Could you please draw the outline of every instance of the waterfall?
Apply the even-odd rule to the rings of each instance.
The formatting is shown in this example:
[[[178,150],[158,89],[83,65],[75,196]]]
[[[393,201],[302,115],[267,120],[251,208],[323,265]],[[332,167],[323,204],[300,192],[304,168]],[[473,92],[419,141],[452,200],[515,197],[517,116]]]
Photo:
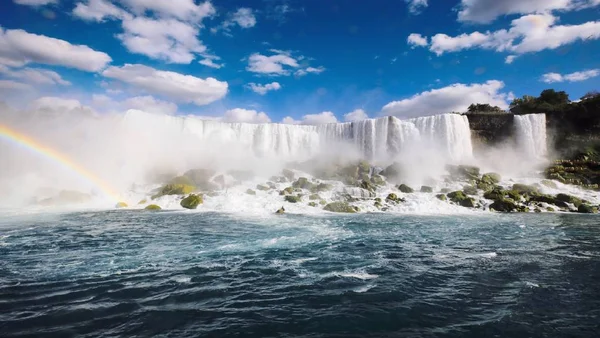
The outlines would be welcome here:
[[[236,151],[246,154],[251,153],[258,157],[275,157],[288,160],[304,159],[326,150],[336,150],[336,144],[346,144],[353,148],[365,159],[385,161],[404,152],[436,149],[438,154],[452,161],[469,160],[472,156],[471,136],[467,117],[455,114],[446,114],[402,120],[392,116],[353,122],[326,124],[314,126],[306,125],[228,123],[210,120],[203,120],[194,116],[181,117],[152,114],[130,109],[124,116],[123,125],[127,130],[143,136],[146,140],[163,138],[180,139],[184,137],[192,147],[197,147],[197,142],[230,154]]]
[[[547,153],[546,114],[529,114],[527,115],[515,115],[515,136],[519,148],[525,155],[537,158],[543,158]]]

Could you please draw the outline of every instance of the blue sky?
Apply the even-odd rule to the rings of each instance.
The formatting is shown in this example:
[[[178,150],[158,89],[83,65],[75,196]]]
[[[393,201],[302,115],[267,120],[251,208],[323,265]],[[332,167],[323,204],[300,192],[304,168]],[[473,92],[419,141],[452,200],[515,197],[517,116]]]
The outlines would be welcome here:
[[[464,110],[470,103],[489,103],[505,107],[514,96],[536,95],[545,88],[565,89],[574,101],[588,91],[600,88],[600,0],[374,0],[370,1],[316,0],[195,1],[185,0],[3,0],[0,4],[0,100],[22,109],[72,109],[84,107],[101,113],[120,112],[133,108],[172,114],[192,114],[231,121],[256,122],[323,123],[389,115],[409,117]]]

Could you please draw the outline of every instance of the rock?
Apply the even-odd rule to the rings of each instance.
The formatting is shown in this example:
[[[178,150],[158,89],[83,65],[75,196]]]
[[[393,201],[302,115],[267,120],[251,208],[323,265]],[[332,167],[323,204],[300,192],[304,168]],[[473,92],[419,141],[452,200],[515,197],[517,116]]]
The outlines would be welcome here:
[[[372,184],[380,186],[384,186],[386,183],[384,178],[380,175],[373,175],[370,180]]]
[[[460,179],[475,180],[479,179],[480,170],[478,167],[465,165],[453,166],[455,165],[447,165],[446,168],[449,173],[454,180]]]
[[[299,189],[312,190],[316,188],[315,184],[310,182],[309,181],[306,177],[300,177],[299,179],[294,182],[293,182],[292,186],[297,189]]]
[[[274,213],[279,214],[284,214],[285,212],[285,210],[283,206]]]
[[[576,207],[582,203],[581,199],[578,198],[567,194],[561,193],[560,193],[556,195],[556,200],[568,203],[574,204]]]
[[[420,191],[420,192],[425,193],[433,193],[433,188],[429,186],[421,186]]]
[[[356,209],[352,206],[345,202],[333,202],[328,204],[327,204],[323,209],[327,211],[339,213],[356,213]]]
[[[366,161],[361,161],[358,163],[359,175],[359,176],[364,175],[365,175],[369,176],[371,172],[371,164]]]
[[[514,190],[509,190],[507,191],[506,192],[506,196],[510,198],[517,202],[521,201],[522,200],[522,196],[521,195],[518,191]]]
[[[319,205],[315,202],[309,202],[308,205],[312,207],[316,207]]]
[[[321,200],[321,197],[317,194],[312,194],[309,196],[309,200]]]
[[[476,183],[476,188],[485,192],[493,190],[496,186],[495,184],[485,182],[481,180],[478,180]]]
[[[241,182],[248,181],[254,179],[255,175],[253,171],[247,170],[231,170],[226,173],[231,176],[236,180]]]
[[[270,190],[270,187],[265,185],[260,185],[260,184],[256,186],[256,189],[262,191],[266,191]]]
[[[293,181],[295,178],[295,173],[292,171],[288,169],[283,169],[282,171],[282,175],[289,181]]]
[[[541,184],[549,188],[554,189],[558,189],[558,188],[557,184],[554,181],[545,179],[541,181]]]
[[[286,188],[281,191],[280,190],[280,195],[291,195],[293,192],[293,187],[286,187]]]
[[[361,180],[358,186],[363,189],[373,192],[377,189],[376,188],[370,181],[371,180]]]
[[[284,199],[286,202],[293,203],[297,203],[301,201],[301,197],[296,195],[286,195]]]
[[[466,196],[464,192],[462,191],[456,191],[449,193],[447,196],[451,201],[464,207],[468,207],[471,208],[475,207],[475,201],[473,198]]]
[[[386,197],[386,201],[391,202],[389,201],[396,203],[404,202],[405,200],[400,198],[395,194],[394,193],[391,193]]]
[[[514,211],[517,209],[517,205],[512,201],[507,199],[499,199],[490,205],[490,209],[501,212],[509,212]]]
[[[203,203],[203,199],[200,195],[192,194],[188,195],[188,196],[181,200],[180,204],[183,208],[190,209],[196,209],[198,205]]]
[[[440,188],[440,193],[446,194],[451,192],[451,189],[447,188],[442,188],[441,190]]]
[[[282,176],[273,176],[268,179],[276,183],[283,183],[287,182],[287,181],[286,177]]]
[[[547,207],[546,210],[546,211],[551,212],[555,212],[555,209],[551,207]]]
[[[437,198],[442,201],[446,201],[447,200],[447,196],[444,194],[437,194],[436,197]]]
[[[328,203],[324,200],[320,200],[319,203],[321,205],[325,205]]]
[[[405,184],[402,184],[398,186],[398,188],[401,192],[406,193],[413,193],[414,191],[413,189]]]
[[[182,184],[168,184],[159,189],[158,193],[153,196],[152,195],[152,199],[155,199],[162,196],[169,195],[185,195],[190,193],[196,190],[195,186],[193,186]]]
[[[120,201],[122,202],[118,202],[115,207],[118,208],[127,208],[128,206],[128,204],[124,202]]]
[[[188,178],[191,180],[192,184],[189,185],[192,185],[201,186],[205,183],[209,182],[210,178],[215,174],[215,170],[205,169],[191,169],[193,170],[189,170],[183,174],[183,176]],[[190,183],[181,183],[184,184],[188,184]]]
[[[375,196],[375,193],[371,191],[362,188],[354,187],[344,187],[341,192],[341,194],[350,196],[357,199],[364,199],[371,198]]]
[[[493,189],[484,193],[483,197],[490,200],[494,200],[494,201],[503,199],[505,197],[506,193],[504,190],[499,187],[497,187]]]
[[[383,206],[382,205],[381,202],[375,201],[374,204],[375,207],[379,209]]]
[[[148,203],[147,202],[147,200],[145,199],[143,199],[139,201],[138,204],[139,205]]]
[[[147,206],[143,209],[147,210],[151,210],[154,211],[163,209],[159,206],[155,204],[151,204]]]
[[[402,178],[403,171],[402,166],[397,162],[393,163],[387,167],[385,169],[381,174],[389,179],[387,180],[396,181]]]
[[[330,184],[322,183],[319,183],[314,190],[316,190],[313,192],[323,192],[331,190],[334,187]]]
[[[541,209],[537,208],[535,208],[534,211],[536,213],[541,213],[542,212]]]
[[[593,207],[587,204],[580,204],[578,207],[577,212],[582,213],[596,213],[598,212],[598,208],[597,207]]]
[[[373,200],[376,202],[377,202],[381,203],[382,202],[381,198],[378,197]]]
[[[482,175],[481,182],[493,185],[500,183],[501,177],[500,175],[496,173],[490,172],[491,173],[486,173]]]
[[[478,193],[478,191],[476,187],[469,185],[463,187],[463,192],[468,195],[477,195]]]
[[[197,185],[195,183],[190,177],[183,175],[184,176],[179,176],[175,177],[170,180],[169,180],[168,184],[173,185],[184,185],[193,186]]]
[[[529,185],[521,184],[514,184],[512,188],[512,190],[517,192],[521,194],[536,193],[540,192],[539,191],[539,189],[537,187]]]
[[[255,191],[251,189],[247,189],[246,192],[246,194],[251,195],[256,195],[256,191]]]

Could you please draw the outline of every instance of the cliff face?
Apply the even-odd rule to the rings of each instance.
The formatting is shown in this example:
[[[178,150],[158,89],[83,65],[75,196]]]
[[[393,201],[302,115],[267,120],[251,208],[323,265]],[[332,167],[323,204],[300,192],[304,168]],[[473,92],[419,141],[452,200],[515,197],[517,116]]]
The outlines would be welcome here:
[[[569,154],[583,147],[600,144],[600,96],[595,98],[587,100],[571,105],[564,110],[547,113],[547,124],[548,130],[553,140],[552,146],[564,154]]]
[[[515,128],[514,127],[514,115],[509,113],[501,113],[491,114],[487,113],[483,114],[472,113],[466,115],[469,121],[471,132],[474,151],[480,150],[485,146],[491,146],[507,142],[512,142]]]

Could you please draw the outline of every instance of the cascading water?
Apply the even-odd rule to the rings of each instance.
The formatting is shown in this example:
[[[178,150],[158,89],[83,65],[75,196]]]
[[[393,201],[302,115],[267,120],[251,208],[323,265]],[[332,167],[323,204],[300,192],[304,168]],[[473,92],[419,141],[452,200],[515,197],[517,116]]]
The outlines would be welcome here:
[[[528,114],[526,115],[515,115],[514,117],[516,134],[515,135],[518,146],[525,155],[535,158],[543,158],[547,153],[546,114]]]
[[[386,117],[346,123],[327,124],[315,126],[299,125],[228,123],[199,119],[194,117],[179,117],[156,115],[134,110],[126,112],[123,122],[125,128],[130,128],[149,137],[159,134],[186,136],[214,147],[218,145],[237,148],[241,151],[250,152],[259,157],[267,157],[271,156],[286,159],[300,159],[309,157],[337,143],[346,143],[354,146],[361,156],[367,159],[387,160],[404,151],[420,148],[434,148],[441,151],[441,155],[452,161],[460,161],[469,160],[472,156],[471,136],[468,121],[465,116],[450,114],[432,116],[406,120],[400,120],[394,117]]]

